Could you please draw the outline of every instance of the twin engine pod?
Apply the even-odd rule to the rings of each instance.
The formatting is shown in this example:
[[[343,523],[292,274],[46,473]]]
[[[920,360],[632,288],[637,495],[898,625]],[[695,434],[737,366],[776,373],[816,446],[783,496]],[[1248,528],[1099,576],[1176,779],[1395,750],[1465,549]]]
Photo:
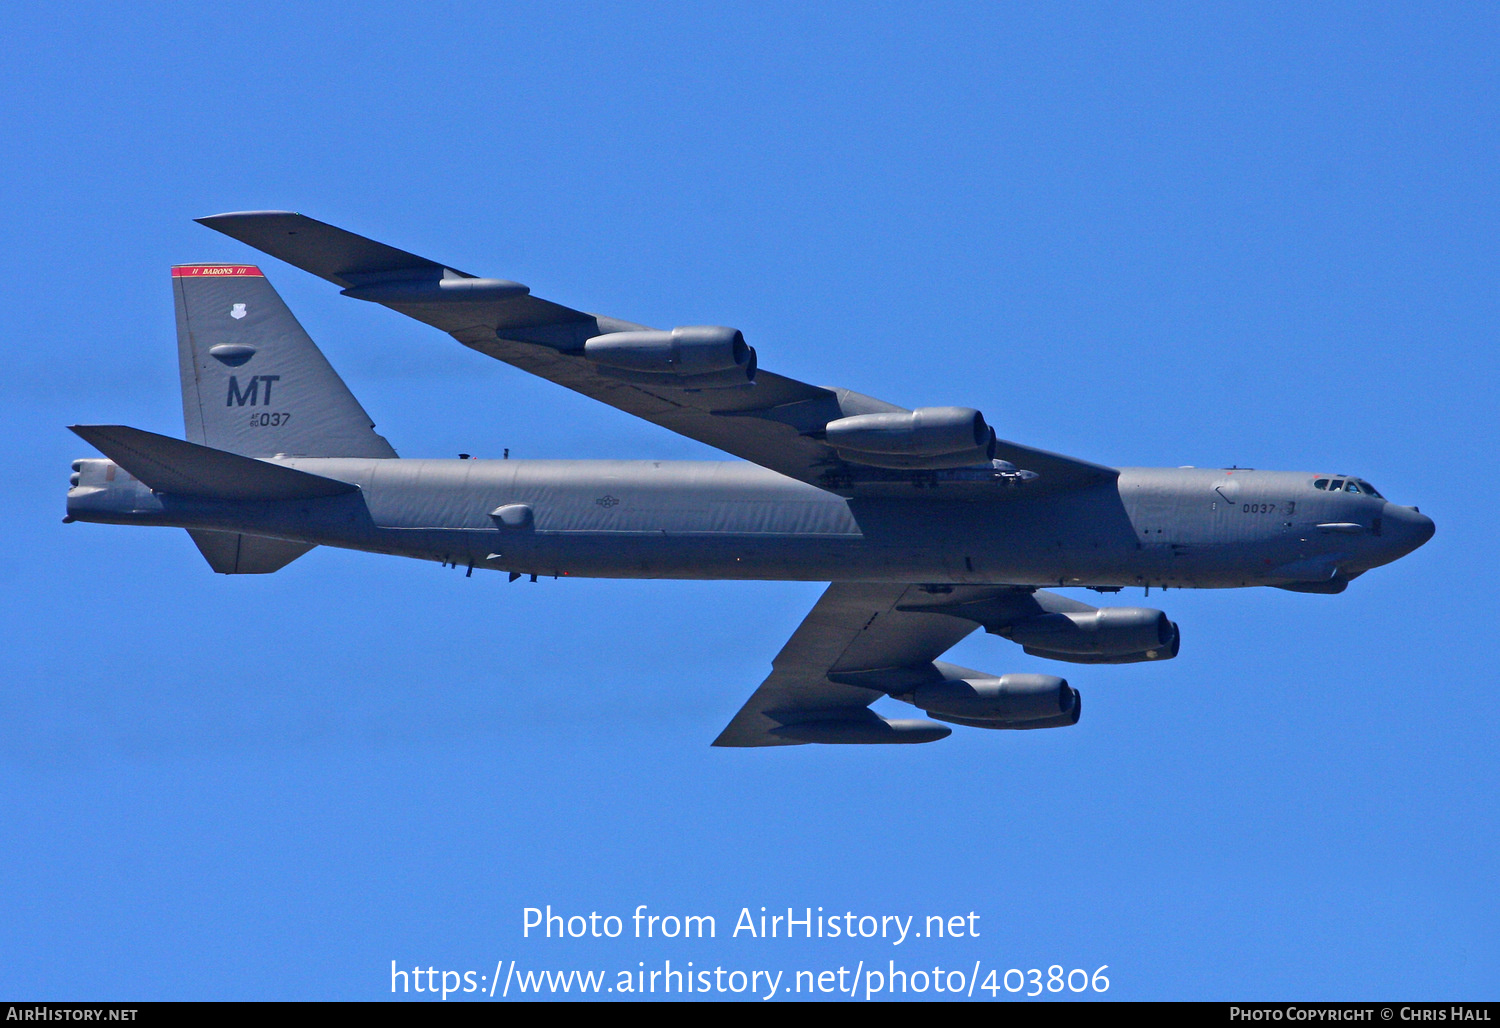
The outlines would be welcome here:
[[[890,688],[893,697],[921,708],[934,721],[883,718],[868,710],[831,712],[828,719],[796,722],[769,729],[771,735],[791,743],[856,744],[892,744],[932,742],[947,736],[953,731],[936,722],[997,730],[1029,730],[1076,725],[1081,715],[1081,696],[1061,677],[1035,674],[1010,674],[995,678],[974,673],[973,677],[930,680],[913,687]],[[866,672],[861,674],[881,676],[890,672]],[[879,688],[874,682],[867,681],[862,686]]]
[[[1180,649],[1180,630],[1162,611],[1144,608],[1118,607],[1085,612],[1050,613],[1030,618],[1002,628],[997,632],[1021,644],[1027,654],[1077,663],[1125,663],[1175,658]]]
[[[996,678],[954,679],[918,686],[913,692],[900,698],[921,708],[931,717],[940,721],[990,729],[1035,729],[1070,726],[1077,723],[1081,715],[1081,695],[1062,678],[1037,674],[1009,674]]]
[[[819,432],[842,459],[855,464],[892,469],[933,470],[968,467],[993,460],[997,436],[978,410],[961,407],[927,407],[914,410],[855,415],[832,420]],[[721,389],[754,385],[757,369],[757,355],[737,329],[719,326],[689,326],[669,330],[637,330],[608,333],[585,340],[582,356],[606,376],[640,384],[661,384],[666,381],[685,389]]]
[[[731,328],[714,326],[677,327],[669,331],[651,330],[616,332],[590,338],[584,344],[583,356],[609,377],[646,384],[661,384],[666,378],[685,388],[708,389],[741,387],[753,384],[757,369],[756,351],[747,345],[741,332]]]
[[[996,434],[978,410],[961,407],[924,407],[912,411],[856,415],[829,421],[824,430],[827,443],[838,451],[840,457],[852,463],[894,469],[943,469],[970,466],[992,460],[996,446]]]

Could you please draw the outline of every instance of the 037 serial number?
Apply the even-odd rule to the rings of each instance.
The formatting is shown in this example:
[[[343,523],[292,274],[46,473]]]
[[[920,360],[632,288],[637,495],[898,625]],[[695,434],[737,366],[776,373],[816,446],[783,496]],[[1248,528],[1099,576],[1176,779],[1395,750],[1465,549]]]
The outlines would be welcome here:
[[[249,414],[249,426],[254,427],[277,427],[287,424],[293,415],[289,412],[261,412]]]

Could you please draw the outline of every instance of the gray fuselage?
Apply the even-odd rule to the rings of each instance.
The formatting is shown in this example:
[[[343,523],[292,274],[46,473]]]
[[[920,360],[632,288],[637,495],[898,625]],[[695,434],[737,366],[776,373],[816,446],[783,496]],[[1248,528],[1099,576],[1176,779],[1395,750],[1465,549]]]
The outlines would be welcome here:
[[[942,488],[849,499],[744,462],[452,460],[304,458],[276,462],[359,486],[359,492],[324,499],[266,502],[209,500],[154,492],[106,459],[83,460],[67,509],[74,520],[229,531],[527,574],[582,577],[987,583],[1111,587],[1147,585],[1212,588],[1344,581],[1413,550],[1433,534],[1431,520],[1374,495],[1318,490],[1312,473],[1195,469],[1122,468],[1117,481],[1076,490],[997,486],[946,499]],[[508,505],[510,524],[495,513]]]

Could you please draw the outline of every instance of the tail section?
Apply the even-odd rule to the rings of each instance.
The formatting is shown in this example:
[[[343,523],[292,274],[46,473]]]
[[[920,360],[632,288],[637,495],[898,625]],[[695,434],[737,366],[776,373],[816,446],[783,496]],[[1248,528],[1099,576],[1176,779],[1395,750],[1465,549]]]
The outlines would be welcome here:
[[[75,461],[67,517],[94,520],[88,515],[119,506],[109,500],[110,483],[117,481],[116,466],[152,491],[170,495],[228,501],[276,501],[326,498],[358,491],[355,485],[276,464],[124,426],[71,426],[73,431],[105,454],[110,461]],[[227,531],[188,529],[188,533],[214,571],[224,574],[262,574],[274,572],[314,548],[315,544]]]
[[[197,264],[172,267],[186,434],[191,442],[249,457],[294,456],[393,458],[397,453],[375,430],[371,419],[257,267],[231,264]]]
[[[150,489],[166,494],[234,501],[273,501],[330,497],[357,491],[357,486],[292,468],[128,427],[127,426],[70,426],[71,430],[90,443]]]

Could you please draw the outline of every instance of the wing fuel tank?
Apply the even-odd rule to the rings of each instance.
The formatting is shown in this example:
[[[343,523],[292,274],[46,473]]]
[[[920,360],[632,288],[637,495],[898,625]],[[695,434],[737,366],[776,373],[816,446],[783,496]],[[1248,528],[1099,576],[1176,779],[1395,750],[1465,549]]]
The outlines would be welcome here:
[[[937,741],[950,735],[952,730],[936,723],[919,719],[905,719],[889,720],[873,716],[869,718],[820,720],[795,723],[771,729],[769,734],[779,739],[797,743],[842,744],[913,744]]]

